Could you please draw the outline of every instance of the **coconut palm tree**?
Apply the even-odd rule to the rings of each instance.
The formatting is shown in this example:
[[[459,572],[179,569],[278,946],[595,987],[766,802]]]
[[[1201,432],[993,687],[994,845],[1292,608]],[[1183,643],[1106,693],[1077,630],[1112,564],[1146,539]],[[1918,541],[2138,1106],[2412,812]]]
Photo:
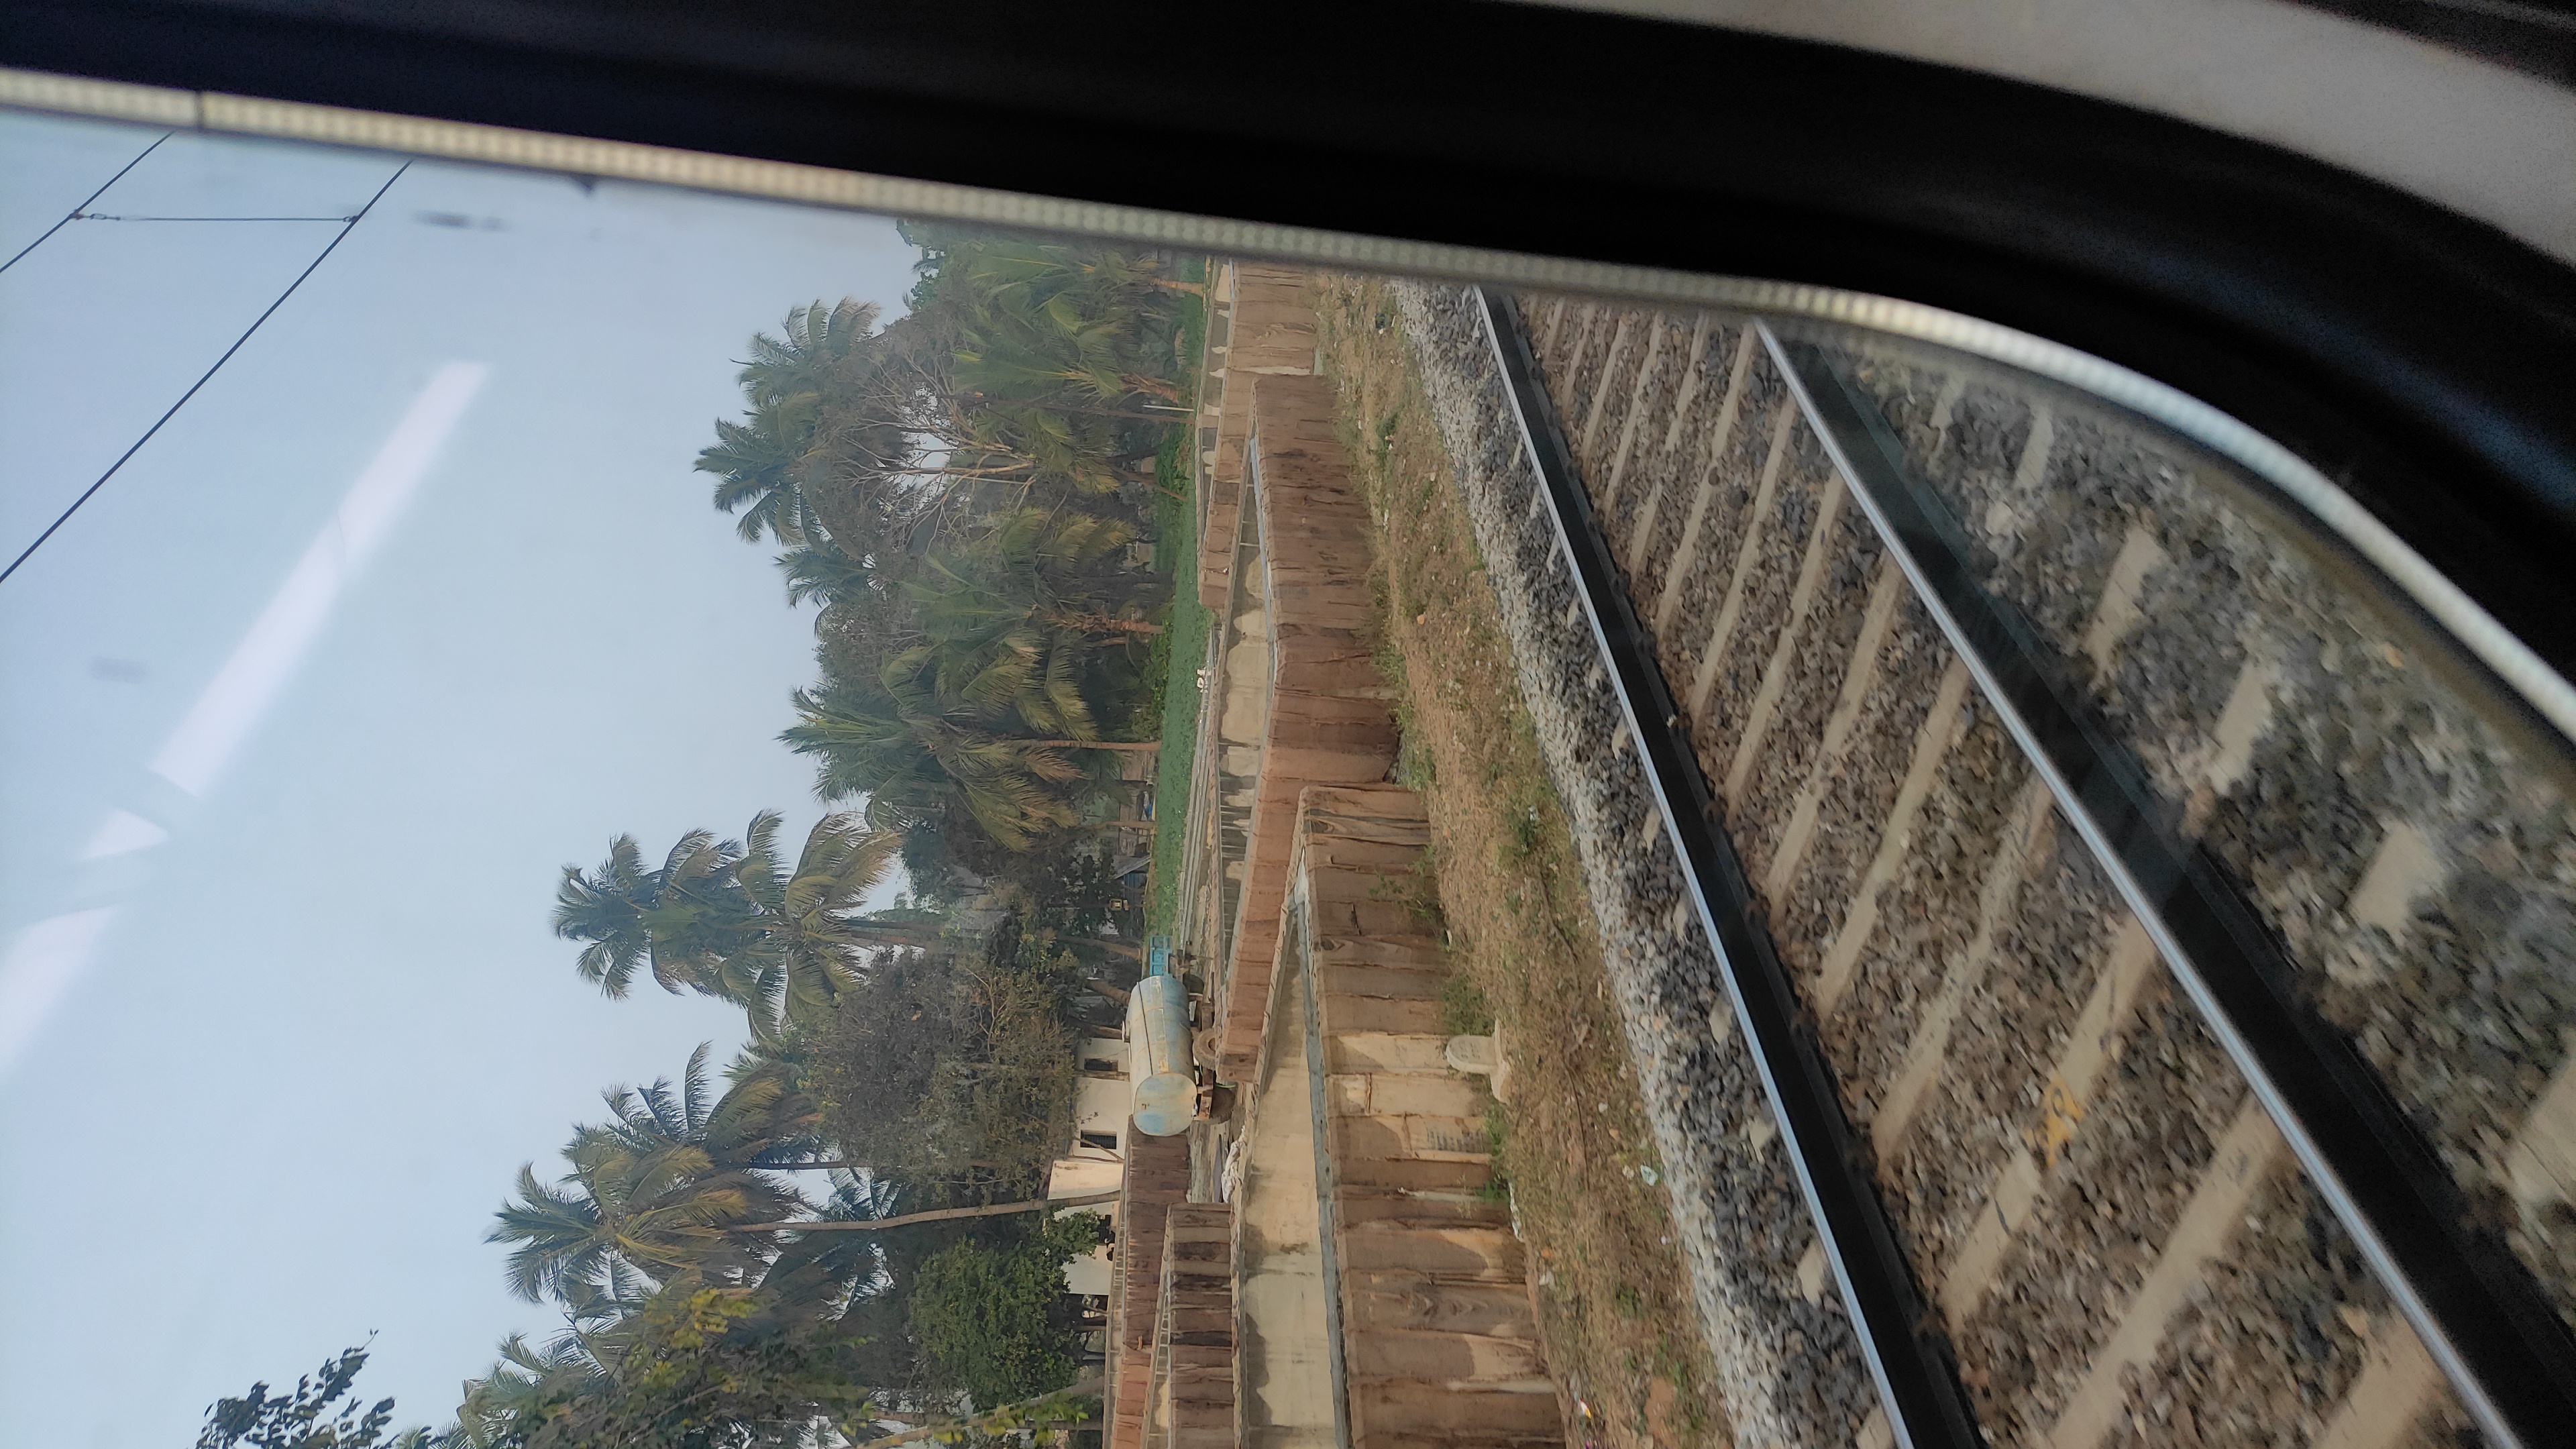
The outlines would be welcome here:
[[[927,647],[915,647],[887,661],[874,680],[832,682],[793,696],[801,722],[780,736],[794,751],[819,757],[817,792],[828,800],[866,796],[866,818],[877,828],[898,830],[959,807],[1008,849],[1024,849],[1037,833],[1073,822],[1071,809],[1054,788],[1081,776],[1059,747],[1000,735],[992,728],[1007,713],[1008,699],[981,705],[938,690]]]
[[[799,1085],[793,1064],[778,1055],[747,1050],[727,1071],[725,1089],[713,1096],[706,1068],[711,1043],[694,1050],[677,1084],[664,1077],[646,1088],[616,1087],[603,1094],[612,1114],[608,1122],[579,1126],[568,1155],[596,1151],[624,1153],[639,1160],[692,1147],[703,1152],[711,1169],[720,1171],[864,1171],[864,1165],[828,1158],[815,1160],[811,1155],[825,1149],[819,1104]]]
[[[515,1245],[506,1268],[512,1290],[530,1301],[552,1299],[570,1310],[576,1323],[619,1316],[645,1291],[686,1276],[724,1284],[756,1274],[764,1256],[759,1242],[729,1228],[803,1215],[810,1206],[794,1188],[763,1174],[758,1163],[809,1152],[815,1109],[773,1071],[753,1071],[718,1098],[709,1092],[704,1045],[693,1055],[677,1086],[665,1079],[639,1091],[620,1087],[607,1094],[612,1120],[578,1127],[563,1153],[572,1171],[559,1184],[545,1184],[523,1165],[514,1201],[505,1203],[487,1240]]]
[[[792,549],[828,537],[847,559],[864,563],[897,531],[907,504],[901,481],[918,468],[920,447],[913,437],[920,385],[905,359],[921,342],[907,331],[876,330],[877,307],[846,298],[828,309],[821,301],[790,311],[778,336],[755,335],[752,356],[739,373],[748,409],[744,422],[718,421],[718,442],[701,452],[695,466],[718,477],[713,499],[719,511],[742,514],[736,529],[747,542],[765,533]]]
[[[485,1376],[467,1381],[449,1442],[451,1449],[498,1449],[502,1446],[523,1444],[549,1411],[568,1402],[605,1393],[610,1385],[610,1370],[581,1334],[565,1333],[542,1350],[529,1343],[523,1334],[512,1334],[499,1344],[499,1359]]]
[[[514,1245],[505,1269],[512,1291],[531,1302],[550,1299],[587,1312],[620,1297],[618,1274],[634,1274],[659,1285],[685,1275],[730,1281],[757,1263],[750,1239],[723,1231],[731,1224],[769,1220],[804,1206],[794,1193],[748,1170],[716,1171],[702,1149],[686,1146],[638,1157],[596,1140],[578,1143],[571,1176],[556,1186],[539,1181],[530,1164],[520,1170],[515,1199],[504,1204],[487,1241]]]
[[[949,622],[932,618],[934,605],[946,607],[957,626],[1000,628],[1019,622],[1076,635],[1136,636],[1159,633],[1161,628],[1138,617],[1135,603],[1115,596],[1133,591],[1131,580],[1103,563],[1113,551],[1135,539],[1134,529],[1123,521],[1090,514],[1020,507],[989,516],[979,531],[964,540],[952,560],[938,560],[900,587],[912,602],[921,631],[936,640]]]
[[[1107,742],[1071,733],[1026,735],[1013,732],[1032,724],[1017,708],[1032,685],[999,657],[977,670],[940,670],[937,648],[925,643],[888,658],[873,678],[836,679],[793,696],[801,722],[780,736],[793,750],[818,757],[818,793],[827,800],[866,796],[865,818],[878,829],[901,830],[959,809],[1007,849],[1024,850],[1035,836],[1074,823],[1067,787],[1084,776],[1070,756],[1077,751],[1131,752],[1158,749],[1153,742]],[[1060,665],[1055,679],[1038,686],[1051,699],[1073,694],[1064,668]]]
[[[963,388],[999,400],[1034,401],[1068,394],[1095,405],[1125,403],[1139,394],[1171,399],[1173,384],[1145,374],[1135,353],[1142,334],[1138,297],[1118,286],[1110,272],[1084,269],[1067,248],[971,244],[951,252],[942,265],[935,301],[955,321],[957,381]]]
[[[892,668],[926,673],[932,697],[956,701],[972,723],[992,734],[1034,737],[1058,752],[1102,745],[1084,687],[1101,637],[1129,639],[1160,630],[1109,596],[1115,580],[1098,568],[1098,560],[1133,537],[1127,524],[1094,516],[1018,507],[991,518],[952,557],[928,559],[898,590],[921,642],[911,654],[889,661]]]
[[[828,608],[878,602],[876,590],[877,570],[869,564],[849,557],[828,537],[811,536],[808,543],[790,548],[775,560],[786,578],[789,603],[798,605],[810,599]]]
[[[743,423],[719,419],[715,425],[719,441],[700,452],[694,467],[717,476],[713,500],[719,512],[741,513],[736,532],[747,542],[756,542],[765,531],[782,545],[800,545],[814,534],[818,521],[803,487],[805,471],[822,419],[820,400],[811,396],[766,399],[754,404]]]
[[[1102,248],[1085,248],[996,237],[960,250],[957,255],[960,274],[972,278],[977,289],[995,293],[1018,287],[1045,296],[1067,291],[1115,299],[1133,297],[1141,288],[1196,293],[1203,290],[1194,284],[1162,278],[1154,258]]]
[[[554,915],[557,935],[586,943],[576,966],[610,996],[624,996],[638,967],[649,962],[655,978],[669,991],[694,990],[744,1007],[757,1034],[774,1033],[784,1021],[828,1010],[850,983],[867,949],[912,942],[918,930],[889,931],[855,918],[869,893],[883,883],[901,846],[900,834],[866,830],[852,814],[832,814],[815,823],[791,868],[777,852],[778,813],[764,810],[754,817],[743,841],[719,840],[703,829],[684,835],[659,870],[645,871],[634,838],[620,835],[596,873],[566,866]]]
[[[1059,482],[1078,494],[1097,496],[1115,492],[1121,481],[1115,465],[1122,452],[1118,421],[1164,422],[1168,419],[1056,395],[1041,402],[1007,400],[969,391],[960,400],[971,405],[960,409],[954,428],[960,455],[1017,463],[1025,489]]]
[[[622,834],[612,841],[609,854],[594,873],[567,864],[559,884],[553,924],[557,936],[586,943],[576,963],[581,975],[612,997],[624,997],[638,967],[649,963],[654,978],[675,994],[685,987],[723,996],[718,970],[724,958],[745,943],[751,912],[734,876],[742,847],[703,830],[683,835],[658,869],[645,870],[635,838]]]
[[[1123,370],[1114,354],[1115,323],[1094,320],[1051,337],[1036,328],[1009,328],[989,324],[964,328],[957,354],[957,378],[963,387],[1002,401],[1045,402],[1067,393],[1092,404],[1120,404],[1140,393],[1168,401],[1178,394],[1172,383]]]
[[[871,342],[876,338],[880,309],[873,303],[847,298],[827,308],[821,300],[789,311],[778,336],[754,335],[751,356],[738,375],[747,397],[755,401],[809,396],[826,399],[847,398],[867,370]]]
[[[927,571],[935,583],[906,585],[919,626],[928,641],[918,649],[937,693],[961,700],[978,712],[1014,714],[1024,727],[1078,739],[1089,739],[1097,732],[1080,684],[1091,647],[1085,633],[1059,625],[1042,605],[1026,596],[1013,599],[964,575],[946,563],[934,560]]]
[[[807,1021],[831,1010],[854,981],[864,939],[852,918],[889,875],[902,843],[899,832],[864,830],[855,816],[836,813],[816,822],[791,869],[783,864],[775,845],[780,816],[766,811],[755,816],[746,837],[745,853],[732,872],[751,906],[759,937],[727,960],[727,973],[746,972],[756,1030],[769,1031],[780,1021]]]

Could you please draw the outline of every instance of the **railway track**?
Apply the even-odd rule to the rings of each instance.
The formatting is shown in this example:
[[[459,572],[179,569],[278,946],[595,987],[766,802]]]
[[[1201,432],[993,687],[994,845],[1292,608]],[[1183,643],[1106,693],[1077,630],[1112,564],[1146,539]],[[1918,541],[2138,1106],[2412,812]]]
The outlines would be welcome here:
[[[1425,287],[1408,292],[1407,319],[1505,606],[1532,639],[1522,676],[1596,869],[1595,913],[1637,926],[1614,956],[1647,1084],[1672,1100],[1659,1127],[1684,1228],[1704,1237],[1702,1309],[1721,1353],[1752,1365],[1729,1388],[1738,1422],[1780,1442],[2383,1445],[2563,1442],[2576,1418],[2576,839],[2566,735],[2421,593],[2409,594],[2251,469],[2117,405],[1961,354],[1819,324]]]

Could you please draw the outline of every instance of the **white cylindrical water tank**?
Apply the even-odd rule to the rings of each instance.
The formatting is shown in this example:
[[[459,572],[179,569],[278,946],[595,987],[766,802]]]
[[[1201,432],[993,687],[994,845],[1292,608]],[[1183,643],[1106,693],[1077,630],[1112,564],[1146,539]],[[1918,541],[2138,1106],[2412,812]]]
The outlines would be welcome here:
[[[1130,993],[1126,1030],[1133,1087],[1133,1123],[1145,1135],[1170,1136],[1184,1133],[1195,1115],[1197,1084],[1190,1048],[1189,1004],[1186,990],[1178,977],[1164,974],[1144,976]]]

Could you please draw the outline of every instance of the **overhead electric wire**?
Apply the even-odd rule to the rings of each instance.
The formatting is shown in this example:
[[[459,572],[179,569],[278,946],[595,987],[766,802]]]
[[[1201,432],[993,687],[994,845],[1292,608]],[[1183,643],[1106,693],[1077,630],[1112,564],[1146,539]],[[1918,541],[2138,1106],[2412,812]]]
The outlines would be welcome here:
[[[127,222],[349,222],[355,218],[348,215],[307,216],[190,216],[112,215],[83,212],[75,212],[68,220]]]
[[[347,218],[340,231],[214,363],[173,404],[0,573],[0,583],[4,583],[129,461],[250,339],[336,249],[409,168],[408,161],[398,168],[357,213]]]
[[[4,272],[45,242],[64,226],[84,215],[88,207],[175,133],[165,132],[63,217],[55,222],[47,231],[29,243],[0,266],[0,272]]]

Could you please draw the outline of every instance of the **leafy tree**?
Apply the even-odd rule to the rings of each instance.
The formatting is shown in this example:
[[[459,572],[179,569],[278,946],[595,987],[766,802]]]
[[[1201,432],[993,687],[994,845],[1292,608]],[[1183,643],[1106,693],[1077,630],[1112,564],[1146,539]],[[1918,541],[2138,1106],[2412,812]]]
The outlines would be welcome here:
[[[863,795],[868,822],[880,829],[904,829],[919,821],[954,812],[970,816],[1006,848],[1024,849],[1038,834],[1073,823],[1073,812],[1058,787],[1082,777],[1058,742],[1012,736],[1008,700],[978,702],[940,691],[930,649],[921,646],[888,659],[874,678],[832,681],[793,696],[800,722],[781,735],[794,751],[819,757],[817,792],[829,801]]]
[[[649,965],[654,978],[674,994],[686,988],[722,995],[717,969],[728,950],[743,941],[748,911],[731,876],[742,852],[735,842],[718,842],[711,831],[692,831],[677,841],[659,869],[646,870],[633,836],[619,835],[595,873],[567,864],[558,888],[553,924],[557,936],[586,943],[576,962],[580,974],[612,997],[624,997],[639,966]]]
[[[1169,580],[1140,578],[1126,558],[1152,497],[1136,468],[1173,438],[1175,291],[1151,256],[935,228],[907,314],[890,322],[856,300],[796,307],[740,364],[744,406],[697,459],[742,538],[775,543],[791,602],[815,602],[819,681],[798,695],[789,744],[814,758],[822,797],[857,805],[820,823],[790,859],[765,811],[737,841],[691,831],[657,862],[622,835],[595,869],[565,868],[554,914],[585,978],[618,997],[640,976],[744,1008],[754,1042],[715,1085],[702,1047],[679,1078],[608,1093],[608,1119],[577,1127],[557,1183],[524,1170],[494,1229],[519,1293],[560,1306],[567,1330],[541,1347],[514,1337],[461,1404],[455,1442],[473,1449],[809,1445],[867,1436],[873,1416],[899,1403],[919,1427],[897,1440],[1053,1422],[1074,1395],[1060,1269],[1097,1229],[1026,1220],[1046,1165],[1072,1138],[1072,1021],[1099,1004],[1080,991],[1082,973],[1126,969],[1084,956],[1125,896],[1078,832],[1113,788],[1115,755],[1155,745],[1099,737],[1133,715]],[[936,854],[942,900],[959,901],[970,876],[1005,916],[970,942],[938,911],[861,912],[900,851]],[[968,1421],[922,1423],[963,1393],[990,1411]],[[784,1174],[832,1170],[819,1208]]]
[[[471,1449],[745,1449],[813,1445],[818,1424],[826,1424],[845,1441],[860,1438],[878,1410],[864,1379],[862,1343],[837,1325],[762,1289],[688,1285],[653,1294],[621,1327],[603,1359],[568,1352],[538,1353],[509,1340],[493,1373],[467,1387],[455,1442]]]
[[[912,1325],[936,1384],[964,1392],[973,1403],[987,1408],[1064,1388],[1075,1376],[1078,1335],[1062,1282],[1065,1263],[1101,1242],[1102,1218],[1081,1212],[1052,1220],[1021,1238],[995,1247],[967,1241],[944,1250],[925,1263],[911,1296]]]
[[[726,1232],[730,1225],[775,1220],[798,1213],[807,1206],[798,1192],[748,1167],[718,1165],[701,1141],[663,1139],[622,1121],[611,1128],[580,1128],[564,1154],[573,1170],[559,1185],[547,1185],[523,1165],[514,1200],[505,1203],[487,1240],[513,1246],[506,1268],[512,1291],[531,1302],[551,1298],[573,1310],[576,1319],[616,1317],[653,1286],[689,1278],[734,1284],[758,1272],[766,1242]]]
[[[645,871],[633,836],[619,836],[596,873],[565,866],[554,918],[557,935],[586,943],[576,965],[610,996],[624,996],[638,967],[647,963],[666,990],[697,990],[744,1007],[756,1033],[774,1033],[782,1021],[810,1019],[825,1011],[854,980],[862,951],[918,933],[886,932],[856,918],[868,895],[887,879],[901,845],[898,836],[860,829],[851,815],[828,815],[814,826],[792,867],[777,852],[778,813],[765,811],[754,817],[743,841],[718,841],[707,831],[689,832],[673,849],[660,870]]]
[[[422,1427],[388,1435],[395,1401],[388,1397],[369,1406],[354,1395],[354,1380],[369,1358],[367,1345],[361,1343],[324,1362],[316,1373],[299,1378],[291,1395],[272,1395],[265,1381],[254,1383],[243,1397],[220,1399],[209,1408],[197,1449],[378,1449],[433,1449],[436,1440]]]
[[[1040,1184],[1046,1165],[1072,1143],[1074,1068],[1071,1034],[1063,1023],[1062,990],[1009,962],[990,958],[923,955],[879,971],[812,1037],[805,1079],[823,1110],[823,1131],[851,1157],[923,1187],[1018,1196]]]
[[[868,1441],[876,1449],[891,1449],[900,1445],[933,1438],[945,1442],[975,1442],[978,1435],[1000,1437],[1024,1430],[1058,1428],[1097,1418],[1101,1408],[1098,1396],[1106,1381],[1103,1376],[1096,1374],[1064,1388],[1012,1404],[1007,1404],[966,1417],[945,1419]]]
[[[818,1107],[797,1083],[792,1067],[783,1062],[749,1057],[737,1062],[721,1095],[713,1094],[705,1071],[711,1044],[702,1044],[692,1054],[677,1086],[666,1077],[645,1088],[617,1087],[604,1094],[613,1118],[607,1123],[577,1127],[571,1155],[595,1148],[646,1157],[693,1148],[703,1153],[712,1168],[788,1170],[821,1165],[800,1160],[821,1148]]]
[[[881,326],[876,308],[852,300],[794,308],[775,332],[756,336],[740,374],[746,409],[699,458],[745,538],[775,538],[792,600],[817,600],[822,679],[802,696],[792,744],[817,756],[826,799],[866,796],[869,822],[885,829],[943,821],[950,835],[980,834],[1017,853],[1077,826],[1113,774],[1104,756],[1139,742],[1103,740],[1099,721],[1132,717],[1166,579],[1148,583],[1117,557],[1140,521],[1144,485],[1130,469],[1156,454],[1173,430],[1175,291],[1153,257],[1121,250],[928,227],[920,278],[905,315]],[[657,974],[702,989],[707,966],[679,932]]]

